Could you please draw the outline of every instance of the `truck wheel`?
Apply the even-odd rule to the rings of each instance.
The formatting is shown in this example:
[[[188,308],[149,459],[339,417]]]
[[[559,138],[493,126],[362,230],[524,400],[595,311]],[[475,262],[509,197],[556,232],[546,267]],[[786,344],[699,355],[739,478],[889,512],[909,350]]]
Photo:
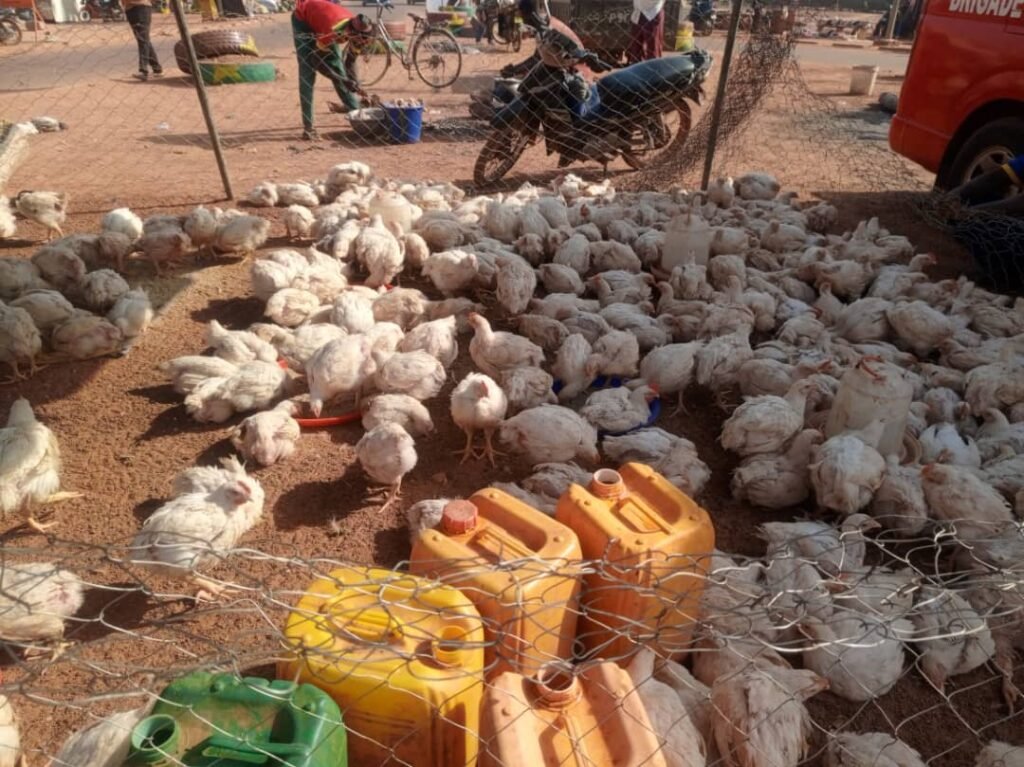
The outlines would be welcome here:
[[[980,175],[1001,165],[1016,155],[1024,154],[1024,117],[1005,117],[986,124],[970,135],[957,152],[953,160],[947,168],[939,174],[936,183],[940,188],[947,189],[955,188]]]

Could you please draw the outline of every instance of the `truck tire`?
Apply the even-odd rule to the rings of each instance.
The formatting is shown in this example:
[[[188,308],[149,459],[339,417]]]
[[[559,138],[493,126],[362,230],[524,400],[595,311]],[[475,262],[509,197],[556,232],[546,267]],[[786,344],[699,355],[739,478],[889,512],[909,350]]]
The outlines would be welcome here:
[[[935,185],[943,189],[954,189],[974,177],[994,168],[1016,155],[1024,155],[1024,117],[1011,116],[998,119],[988,123],[979,128],[965,140],[946,169],[941,171]]]
[[[255,57],[259,56],[254,39],[248,33],[235,30],[212,30],[193,34],[192,38],[197,58],[201,60],[224,55],[245,55]],[[180,40],[174,45],[174,53],[179,69],[186,74],[191,74],[189,63],[184,42]]]

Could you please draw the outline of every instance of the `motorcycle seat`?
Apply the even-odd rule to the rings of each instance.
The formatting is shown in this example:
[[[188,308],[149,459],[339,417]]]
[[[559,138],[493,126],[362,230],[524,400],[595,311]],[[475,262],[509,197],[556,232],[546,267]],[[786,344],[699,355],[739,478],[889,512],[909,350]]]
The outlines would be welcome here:
[[[686,89],[697,80],[702,79],[710,62],[710,55],[698,50],[682,55],[644,61],[613,72],[600,79],[597,84],[603,109],[613,110],[624,107],[634,108],[655,98],[674,94]]]

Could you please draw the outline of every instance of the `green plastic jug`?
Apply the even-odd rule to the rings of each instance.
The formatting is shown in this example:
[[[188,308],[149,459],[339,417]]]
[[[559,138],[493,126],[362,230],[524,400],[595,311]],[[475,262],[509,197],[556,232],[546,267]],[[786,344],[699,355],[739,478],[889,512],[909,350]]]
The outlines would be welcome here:
[[[197,672],[172,682],[163,692],[151,713],[133,729],[126,767],[214,767],[347,767],[347,737],[340,710],[332,698],[313,685],[259,678]]]

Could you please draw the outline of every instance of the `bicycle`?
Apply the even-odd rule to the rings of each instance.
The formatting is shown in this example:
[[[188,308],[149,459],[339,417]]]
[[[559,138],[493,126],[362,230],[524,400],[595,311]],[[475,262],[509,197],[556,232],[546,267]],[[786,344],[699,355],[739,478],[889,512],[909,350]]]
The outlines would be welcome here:
[[[422,17],[412,13],[407,14],[414,20],[413,32],[407,46],[399,47],[388,32],[382,21],[383,11],[395,8],[391,2],[384,2],[377,5],[377,15],[370,32],[348,42],[345,47],[343,60],[350,76],[363,88],[379,83],[391,65],[392,55],[397,56],[399,63],[407,70],[411,81],[413,68],[424,83],[437,90],[455,83],[461,73],[462,61],[461,50],[454,36],[447,29],[430,24]],[[382,61],[383,65],[377,73],[373,65],[379,66]]]

